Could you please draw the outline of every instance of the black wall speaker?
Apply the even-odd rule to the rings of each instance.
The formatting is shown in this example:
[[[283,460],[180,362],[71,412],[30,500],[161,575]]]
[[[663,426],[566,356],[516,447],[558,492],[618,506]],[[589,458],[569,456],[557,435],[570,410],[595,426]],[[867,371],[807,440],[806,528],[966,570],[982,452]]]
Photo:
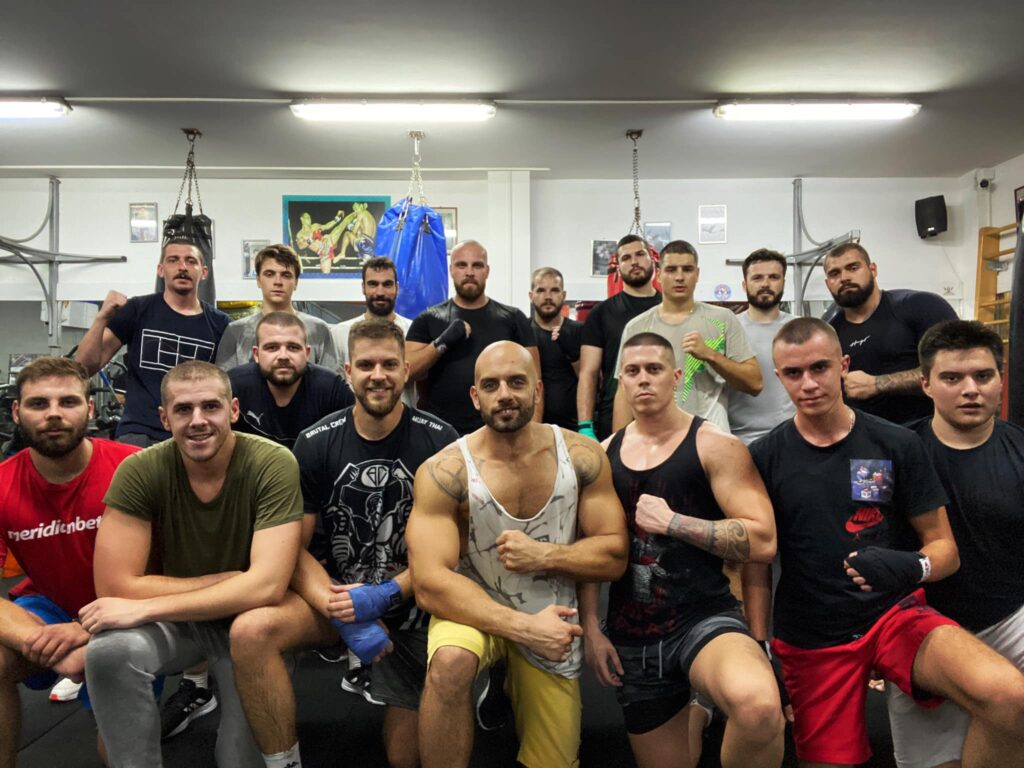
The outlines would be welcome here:
[[[915,204],[915,211],[917,230],[919,235],[922,239],[934,236],[947,230],[947,211],[944,196],[940,195],[917,200]]]

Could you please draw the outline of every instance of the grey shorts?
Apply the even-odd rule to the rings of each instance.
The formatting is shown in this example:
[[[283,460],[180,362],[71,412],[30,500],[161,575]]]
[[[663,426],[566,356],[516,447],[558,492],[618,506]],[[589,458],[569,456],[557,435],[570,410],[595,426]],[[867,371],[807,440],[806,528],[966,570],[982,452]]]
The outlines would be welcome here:
[[[921,708],[895,685],[886,684],[886,694],[896,762],[899,768],[926,768],[946,762],[960,760],[963,742],[969,722],[969,715],[952,701],[947,701],[938,707],[930,709]],[[1006,657],[1024,672],[1024,606],[1005,619],[978,633],[977,637]]]
[[[372,666],[370,690],[373,696],[388,705],[417,711],[423,689],[427,665],[427,627],[392,631],[391,636],[393,651]]]
[[[737,611],[728,611],[704,618],[655,643],[639,646],[616,645],[616,651],[623,669],[622,686],[616,690],[618,701],[622,707],[627,731],[634,734],[645,733],[667,722],[693,699],[689,678],[690,667],[701,650],[711,641],[722,634],[739,633],[752,637],[742,614]]]

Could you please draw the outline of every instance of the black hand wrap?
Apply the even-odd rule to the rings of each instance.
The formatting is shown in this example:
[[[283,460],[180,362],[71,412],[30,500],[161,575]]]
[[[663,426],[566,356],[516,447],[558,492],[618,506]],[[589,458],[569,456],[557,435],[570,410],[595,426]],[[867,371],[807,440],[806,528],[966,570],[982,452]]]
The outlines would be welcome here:
[[[770,641],[766,640],[759,643],[766,655],[772,668],[779,691],[782,709],[790,705],[790,698],[784,681],[783,670],[781,662],[771,650]]]
[[[449,325],[433,342],[433,343],[439,354],[443,355],[451,346],[457,343],[466,337],[466,329],[464,321],[460,320],[453,320]]]
[[[894,591],[906,589],[920,582],[924,576],[924,570],[921,562],[925,556],[919,552],[908,552],[870,546],[862,549],[846,560],[849,566],[858,572],[872,589],[882,591]]]

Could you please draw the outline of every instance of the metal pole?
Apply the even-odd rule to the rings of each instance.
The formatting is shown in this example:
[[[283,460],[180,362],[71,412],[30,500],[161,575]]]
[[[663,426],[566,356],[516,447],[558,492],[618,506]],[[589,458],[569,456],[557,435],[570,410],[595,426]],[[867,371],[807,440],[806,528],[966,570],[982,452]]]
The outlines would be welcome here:
[[[57,297],[59,273],[59,265],[56,259],[49,264],[48,277],[48,294],[47,298],[48,312],[48,343],[50,355],[61,355],[61,309]],[[59,192],[60,180],[51,176],[49,180],[50,208],[49,233],[49,252],[54,253],[59,252],[59,225],[60,215]]]
[[[797,178],[793,180],[793,255],[802,253],[801,209],[802,203],[802,179]],[[797,317],[802,317],[804,313],[802,264],[795,259],[792,272],[794,301],[793,303],[792,314]]]

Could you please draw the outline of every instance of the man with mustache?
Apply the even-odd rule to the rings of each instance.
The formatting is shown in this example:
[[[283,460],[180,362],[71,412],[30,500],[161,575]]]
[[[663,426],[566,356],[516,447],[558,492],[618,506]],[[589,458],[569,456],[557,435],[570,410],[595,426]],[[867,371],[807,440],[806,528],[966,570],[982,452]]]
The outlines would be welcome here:
[[[124,411],[116,433],[118,441],[145,447],[171,437],[158,417],[161,383],[165,373],[179,363],[191,359],[214,362],[219,341],[231,321],[228,316],[197,298],[199,283],[209,274],[201,250],[191,241],[172,240],[163,246],[156,274],[165,280],[163,292],[129,298],[113,289],[108,293],[77,350],[76,359],[83,364],[91,376],[107,364],[123,345],[127,345],[125,360],[128,369]]]
[[[456,245],[451,252],[450,272],[456,295],[447,301],[424,310],[413,322],[407,334],[406,352],[410,365],[410,379],[420,384],[420,406],[453,426],[461,436],[480,428],[483,422],[469,395],[475,363],[483,349],[497,341],[514,341],[525,347],[533,360],[538,378],[542,369],[533,331],[526,317],[519,309],[497,302],[485,294],[489,269],[487,250],[478,241],[468,240]],[[535,413],[539,421],[543,411],[542,405]]]
[[[618,270],[623,282],[623,290],[593,308],[586,319],[582,333],[577,398],[577,414],[580,433],[602,441],[612,433],[613,407],[617,383],[616,364],[618,351],[626,324],[637,315],[658,305],[662,298],[653,285],[655,266],[646,242],[640,236],[631,234],[623,237],[617,243]]]
[[[348,337],[352,327],[359,322],[375,319],[383,319],[396,324],[404,334],[408,333],[412,321],[394,312],[399,290],[396,267],[389,257],[375,256],[364,261],[362,267],[362,290],[366,305],[366,311],[361,315],[331,327],[331,334],[343,365],[348,363]],[[415,384],[409,379],[403,393],[403,401],[406,406],[413,407],[416,401]]]
[[[739,390],[731,392],[729,397],[728,418],[732,433],[748,445],[794,414],[795,408],[778,378],[774,376],[771,348],[775,334],[793,317],[779,308],[784,293],[787,264],[784,256],[779,252],[767,249],[758,249],[751,253],[743,262],[743,288],[747,295],[748,309],[737,316],[758,362],[764,387],[756,397]]]
[[[578,430],[576,407],[582,324],[562,314],[565,298],[563,275],[555,268],[545,267],[534,271],[531,277],[530,301],[533,307],[532,325],[538,344],[541,361],[542,379],[544,390],[545,420],[573,431]]]
[[[340,369],[339,359],[329,326],[323,319],[295,310],[292,303],[292,296],[297,288],[301,270],[301,262],[296,252],[286,244],[269,245],[259,251],[255,258],[256,282],[262,293],[262,304],[259,311],[234,321],[227,328],[218,348],[216,364],[226,371],[251,361],[253,357],[253,348],[256,344],[256,329],[261,317],[271,312],[285,312],[299,317],[305,326],[310,350],[310,361],[335,372]]]
[[[458,437],[452,428],[429,414],[405,406],[401,399],[408,367],[404,357],[404,334],[398,326],[380,318],[357,323],[350,329],[347,371],[355,388],[356,404],[320,420],[300,435],[294,450],[300,469],[305,512],[304,529],[307,543],[316,522],[321,522],[328,540],[326,568],[307,552],[301,552],[290,594],[279,604],[243,615],[234,621],[232,650],[242,701],[269,767],[271,756],[280,756],[282,763],[299,766],[294,693],[282,654],[298,648],[320,648],[338,645],[339,638],[372,669],[368,694],[386,705],[383,736],[390,766],[414,768],[418,763],[417,713],[426,667],[426,615],[413,600],[404,532],[413,501],[413,478],[421,463]],[[390,645],[391,652],[374,662]]]
[[[96,534],[104,509],[103,497],[121,460],[140,449],[106,440],[84,438],[93,406],[88,397],[89,376],[80,364],[62,357],[38,357],[19,372],[16,382],[18,396],[11,410],[27,447],[0,465],[0,567],[12,552],[31,580],[34,590],[11,601],[0,598],[0,723],[0,766],[14,766],[18,745],[21,714],[17,685],[20,681],[35,691],[50,687],[60,675],[82,680],[89,634],[74,620],[80,608],[95,599],[93,580],[93,557]],[[87,696],[80,692],[79,699],[87,705]]]
[[[310,348],[307,343],[306,328],[301,318],[287,312],[273,312],[262,316],[256,327],[256,343],[252,351],[253,361],[232,369],[228,373],[235,395],[239,402],[240,416],[234,430],[263,436],[290,448],[302,431],[326,415],[353,404],[353,395],[343,375],[310,362]]]
[[[653,332],[669,340],[675,351],[677,367],[684,373],[675,386],[675,403],[682,410],[705,419],[723,431],[729,432],[728,403],[731,389],[757,396],[763,386],[760,368],[744,332],[735,315],[728,309],[696,301],[695,294],[700,272],[697,253],[691,243],[676,239],[664,247],[659,264],[659,275],[663,293],[660,304],[639,315],[627,323],[622,334],[622,342],[639,333]],[[632,420],[632,411],[625,393],[616,392],[613,424],[617,432]],[[620,365],[616,377],[621,370],[621,345],[618,351]]]
[[[846,243],[832,249],[824,259],[825,284],[841,310],[829,322],[836,329],[844,353],[850,357],[850,370],[844,381],[844,398],[860,409],[899,424],[907,424],[932,414],[932,402],[922,393],[916,347],[926,330],[938,322],[958,318],[949,303],[934,293],[911,290],[881,290],[876,283],[877,267],[863,247],[857,243]]]

